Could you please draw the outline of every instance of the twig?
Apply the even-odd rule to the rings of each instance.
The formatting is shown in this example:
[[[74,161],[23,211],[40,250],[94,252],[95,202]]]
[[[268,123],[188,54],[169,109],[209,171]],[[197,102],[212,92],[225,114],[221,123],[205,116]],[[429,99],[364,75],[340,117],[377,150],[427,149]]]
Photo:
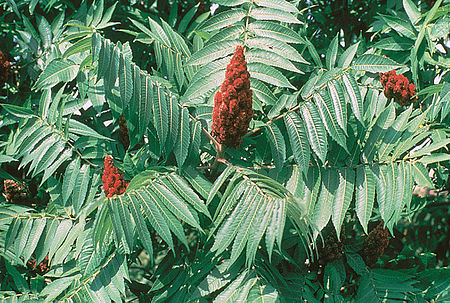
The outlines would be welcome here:
[[[226,161],[223,157],[224,152],[223,145],[219,143],[216,146],[217,153],[213,164],[212,164],[210,172],[211,172],[211,175],[214,175],[218,167],[219,163],[225,163],[222,161]]]

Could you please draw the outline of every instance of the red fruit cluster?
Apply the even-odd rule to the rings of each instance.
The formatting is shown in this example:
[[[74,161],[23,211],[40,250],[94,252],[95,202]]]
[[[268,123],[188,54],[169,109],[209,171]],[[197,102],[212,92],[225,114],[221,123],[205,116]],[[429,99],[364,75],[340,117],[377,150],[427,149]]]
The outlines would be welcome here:
[[[384,93],[387,98],[393,98],[402,106],[412,103],[413,98],[415,95],[415,88],[414,84],[410,83],[408,79],[403,75],[397,75],[395,69],[386,73],[380,73],[380,80],[382,84],[384,89]]]
[[[50,269],[49,265],[48,264],[49,259],[48,255],[46,255],[43,261],[38,264],[36,264],[36,258],[30,259],[27,263],[27,267],[31,272],[33,274],[38,274],[42,276],[43,275],[47,273]]]
[[[380,222],[375,229],[370,232],[365,240],[361,255],[365,261],[366,265],[370,266],[374,265],[383,254],[385,249],[389,244],[389,233],[387,229],[388,228],[384,228],[384,222]]]
[[[10,74],[10,64],[5,55],[0,51],[0,84],[1,84],[5,83],[8,79]]]
[[[4,190],[6,194],[6,198],[9,202],[17,204],[21,204],[26,201],[29,197],[28,191],[25,185],[21,183],[17,182],[13,180],[7,179],[8,180],[4,180]]]
[[[124,193],[129,183],[129,182],[124,180],[123,176],[114,165],[113,161],[111,156],[106,156],[104,160],[104,170],[102,178],[104,191],[107,197],[111,197],[114,195],[120,195]]]
[[[212,119],[212,134],[216,137],[218,142],[232,148],[238,148],[242,141],[242,137],[247,133],[249,125],[253,115],[252,104],[252,92],[250,89],[250,83],[249,74],[247,70],[247,64],[245,60],[243,46],[237,46],[234,54],[226,70],[225,79],[221,86],[221,89],[215,95],[214,102],[215,100]]]

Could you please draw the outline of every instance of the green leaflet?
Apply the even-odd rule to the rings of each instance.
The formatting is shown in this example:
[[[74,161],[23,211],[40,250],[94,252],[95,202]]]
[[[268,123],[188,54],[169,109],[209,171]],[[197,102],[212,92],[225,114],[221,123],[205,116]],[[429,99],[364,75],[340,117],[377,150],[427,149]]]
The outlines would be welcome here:
[[[343,131],[346,136],[347,134],[347,108],[344,93],[342,86],[339,81],[334,80],[327,83],[328,92],[333,104],[337,122]]]
[[[354,60],[351,66],[354,70],[361,70],[374,73],[382,72],[386,72],[403,67],[404,66],[389,58],[385,58],[385,57],[372,54],[367,54],[360,56]]]
[[[412,173],[414,178],[414,182],[418,185],[421,186],[425,186],[429,188],[434,188],[434,186],[429,176],[428,170],[425,167],[422,163],[418,162],[414,163],[412,163]]]
[[[183,166],[184,163],[188,154],[190,142],[190,132],[189,117],[189,113],[187,108],[182,108],[181,115],[178,135],[178,139],[174,147],[174,153],[179,167]]]
[[[47,218],[43,217],[42,218],[34,220],[32,229],[29,236],[26,247],[25,248],[23,252],[24,261],[28,261],[36,248],[46,225],[46,219]]]
[[[274,22],[268,21],[255,21],[250,24],[248,29],[257,35],[261,36],[276,39],[288,43],[303,43],[304,41],[302,37],[297,33],[291,29],[287,27]]]
[[[416,37],[416,33],[411,24],[407,21],[402,19],[402,18],[395,16],[384,15],[380,15],[386,23],[386,24],[397,32],[402,36],[404,36],[408,38],[413,39]]]
[[[127,245],[129,247],[132,249],[134,245],[135,231],[135,223],[130,214],[129,204],[127,200],[126,200],[121,196],[117,196],[115,200],[110,200],[113,205],[114,203],[113,209],[114,207],[114,212],[117,212],[124,234]]]
[[[306,128],[310,145],[313,150],[317,155],[324,164],[328,146],[327,139],[327,135],[324,127],[322,123],[316,106],[311,102],[306,102],[302,105],[301,110],[302,116],[305,123]]]
[[[286,11],[287,12],[294,13],[298,13],[299,12],[295,5],[294,5],[287,1],[283,0],[257,0],[258,1],[256,3],[260,6],[272,8]]]
[[[309,64],[301,55],[296,49],[284,42],[264,37],[258,37],[254,38],[249,38],[247,42],[250,49],[255,48],[261,49],[274,52],[279,54],[283,54],[283,56],[287,59],[291,61],[302,63]]]
[[[343,52],[339,59],[338,63],[338,67],[345,68],[346,68],[350,65],[354,58],[358,49],[360,42],[358,41],[357,43],[350,46]]]
[[[208,95],[212,90],[217,88],[221,84],[225,78],[225,71],[226,67],[230,60],[230,57],[226,57],[221,59],[216,60],[202,67],[194,76],[194,79],[190,83],[183,97],[189,100],[202,98]]]
[[[267,138],[268,138],[270,144],[273,160],[274,158],[275,166],[279,169],[281,169],[285,160],[286,156],[286,151],[285,142],[282,134],[278,127],[273,123],[266,125],[265,132]]]
[[[259,217],[259,213],[263,205],[267,203],[266,198],[260,195],[255,195],[251,201],[251,205],[249,205],[249,211],[243,214],[242,218],[245,218],[245,220],[239,228],[235,237],[232,248],[230,260],[231,263],[235,262],[240,255],[244,248],[249,238],[249,234],[251,230],[255,229],[260,226],[256,226],[257,217]]]
[[[378,118],[370,133],[365,145],[364,148],[363,154],[366,161],[372,161],[375,156],[377,149],[377,144],[379,140],[383,138],[388,128],[391,126],[395,119],[395,110],[392,104],[388,106]]]
[[[178,103],[178,101],[175,96],[171,95],[167,98],[168,104],[168,121],[169,125],[168,136],[166,143],[165,150],[169,154],[175,146],[174,145],[177,141],[179,137],[179,132],[180,122],[180,109]]]
[[[53,262],[54,262],[53,258],[59,247],[63,244],[66,237],[68,233],[69,233],[73,226],[71,221],[69,220],[63,220],[58,226],[54,235],[51,242],[52,244],[50,247],[48,254],[49,255],[49,259]]]
[[[207,41],[207,44],[210,44],[216,42],[227,40],[237,40],[241,34],[245,31],[245,29],[243,25],[239,23],[226,27],[218,32]]]
[[[166,187],[158,183],[154,183],[148,190],[152,190],[156,194],[157,194],[159,199],[164,207],[170,210],[170,212],[180,220],[181,220],[200,230],[202,230],[198,222],[198,218],[195,218],[193,214],[191,209],[188,208],[185,202],[176,197],[176,195]]]
[[[152,109],[152,104],[154,99],[153,92],[153,84],[150,78],[143,75],[133,80],[135,81],[140,81],[140,90],[139,100],[133,100],[137,107],[133,107],[136,111],[131,115],[137,117],[136,127],[137,137],[142,138],[151,120],[153,114]]]
[[[411,0],[403,0],[403,6],[410,20],[413,25],[417,23],[421,18],[421,15],[418,9],[415,5]]]
[[[209,19],[205,22],[201,28],[201,30],[206,31],[213,31],[219,29],[221,29],[234,24],[241,20],[245,17],[246,13],[244,10],[240,9],[233,9],[218,14]]]
[[[132,216],[136,224],[136,230],[140,239],[140,240],[150,256],[151,256],[150,261],[153,265],[153,245],[150,233],[147,227],[146,221],[145,221],[143,216],[142,209],[135,199],[128,194],[126,194],[129,202],[129,207]]]
[[[192,65],[196,65],[205,64],[217,59],[224,57],[230,54],[234,53],[236,46],[240,44],[240,42],[236,40],[225,40],[223,41],[219,41],[206,46],[195,53],[189,58],[188,64]]]
[[[339,35],[336,35],[331,42],[327,51],[326,56],[326,66],[330,71],[333,67],[334,68],[336,62],[339,45],[338,41]]]
[[[72,204],[75,211],[77,214],[80,210],[85,201],[87,195],[89,182],[91,181],[90,166],[87,164],[83,164],[78,172],[77,171],[77,176],[75,180],[75,184],[72,197]]]
[[[138,206],[140,204],[144,212],[150,223],[156,231],[163,239],[169,246],[172,250],[174,246],[171,233],[169,227],[170,221],[168,220],[166,221],[161,212],[157,206],[159,202],[152,194],[147,191],[143,190],[144,191],[137,191],[130,195],[131,200],[135,209],[139,209]],[[142,215],[139,211],[138,216]]]
[[[167,96],[165,95],[165,91],[158,86],[153,86],[152,110],[153,114],[153,122],[157,131],[157,133],[161,146],[163,146],[167,138],[168,130],[168,113]]]
[[[114,236],[115,242],[117,247],[127,254],[131,253],[131,248],[134,243],[129,244],[128,240],[130,240],[128,233],[125,231],[125,227],[123,223],[127,220],[119,214],[119,209],[117,204],[122,203],[114,198],[112,199],[108,199],[108,206],[111,219],[114,232]],[[131,239],[133,238],[131,235]]]
[[[353,169],[349,168],[342,168],[338,169],[339,181],[338,185],[334,199],[332,217],[332,221],[336,231],[338,239],[340,238],[341,229],[344,218],[352,200],[355,183],[355,173]]]
[[[356,172],[355,193],[355,203],[356,213],[361,224],[366,234],[368,233],[367,228],[368,223],[370,219],[372,212],[374,203],[375,191],[375,179],[371,169],[368,166],[362,165],[357,167]]]
[[[73,80],[76,76],[78,72],[79,67],[80,66],[69,60],[55,60],[50,63],[40,75],[33,88],[37,90],[44,88],[50,88],[61,82],[69,82]]]
[[[222,173],[215,181],[209,192],[206,204],[208,205],[213,199],[216,195],[220,188],[231,174],[235,172],[236,168],[237,167],[232,166],[228,166]]]
[[[383,161],[387,159],[389,154],[394,147],[396,147],[400,140],[402,140],[403,131],[405,130],[407,123],[412,111],[412,105],[409,108],[400,114],[391,126],[390,126],[382,140],[380,147],[378,149],[379,159]]]
[[[331,137],[340,145],[347,151],[346,142],[346,137],[344,133],[337,123],[336,116],[330,95],[326,91],[322,91],[322,93],[318,93],[314,94],[313,98],[318,109],[324,125]]]
[[[210,215],[205,203],[200,198],[189,186],[181,177],[175,174],[168,175],[168,179],[171,184],[176,190],[184,200],[188,201],[188,203],[194,207],[197,211],[201,212],[210,218]]]
[[[314,232],[315,236],[326,226],[332,214],[332,212],[336,191],[338,188],[339,182],[338,175],[336,170],[331,168],[327,168],[322,170],[322,183],[317,203],[312,214],[312,222],[318,230]]]
[[[213,251],[217,251],[216,254],[219,254],[224,251],[233,240],[245,218],[244,214],[248,213],[249,209],[252,205],[252,201],[257,198],[256,189],[252,187],[248,187],[248,188],[245,192],[241,197],[242,202],[237,205],[232,212],[221,226],[221,228],[217,231],[215,241],[213,247],[210,249]]]
[[[313,210],[314,210],[315,206],[322,182],[322,176],[320,168],[316,166],[312,166],[305,172],[303,177],[305,185],[304,192],[300,197],[304,202],[306,206],[307,210],[307,214],[312,214]]]
[[[61,278],[54,281],[46,286],[42,291],[40,295],[44,297],[47,296],[45,302],[50,302],[56,298],[69,287],[76,278],[81,278],[81,274],[77,275]]]
[[[363,117],[362,118],[363,107],[363,103],[359,87],[356,81],[353,76],[345,72],[342,76],[342,80],[350,99],[353,112],[358,120],[363,124],[364,124]]]
[[[413,46],[413,42],[411,39],[395,36],[393,37],[388,37],[380,40],[376,43],[375,43],[373,47],[376,48],[386,50],[402,51],[411,49]]]
[[[42,16],[37,15],[37,22],[39,34],[44,48],[46,49],[49,48],[52,42],[52,33],[50,25],[46,19]],[[33,14],[34,6],[32,10],[30,7],[30,13]],[[33,1],[35,6],[37,2]]]
[[[273,94],[271,90],[262,82],[256,79],[252,79],[251,84],[251,89],[253,93],[253,97],[256,98],[261,101],[261,105],[262,104],[272,105],[276,103],[276,98]]]
[[[75,186],[75,181],[77,177],[77,175],[81,166],[81,159],[80,157],[76,157],[66,168],[63,181],[62,192],[63,201],[64,205],[65,203],[68,199],[72,193]]]
[[[293,89],[295,88],[283,74],[276,69],[268,65],[260,63],[248,63],[248,70],[252,78],[255,78],[261,81],[271,84],[275,86],[291,88]]]
[[[288,23],[301,24],[302,22],[300,21],[295,17],[291,14],[285,11],[275,8],[257,7],[259,8],[253,8],[250,12],[250,16],[257,20],[271,20],[284,22]]]
[[[310,160],[310,148],[307,136],[305,127],[299,116],[294,112],[289,112],[284,116],[284,120],[288,134],[294,157],[297,163],[302,171],[307,171],[309,166]]]
[[[121,97],[122,107],[123,111],[127,106],[131,99],[133,90],[132,73],[130,58],[122,53],[119,59],[119,73],[118,71],[119,78],[120,95]]]
[[[286,70],[299,73],[304,73],[296,67],[293,63],[277,53],[266,50],[260,49],[251,49],[245,53],[245,56],[247,63],[260,63],[271,66],[285,69]],[[288,82],[287,78],[286,80],[282,80]]]

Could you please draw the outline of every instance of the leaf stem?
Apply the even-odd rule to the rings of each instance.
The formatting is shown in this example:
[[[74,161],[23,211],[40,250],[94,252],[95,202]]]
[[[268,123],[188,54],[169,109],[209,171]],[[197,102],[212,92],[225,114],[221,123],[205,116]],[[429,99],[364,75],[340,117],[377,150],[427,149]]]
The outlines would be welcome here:
[[[223,157],[224,152],[224,148],[222,144],[218,143],[216,146],[217,153],[213,164],[212,164],[210,172],[211,172],[211,175],[214,175],[216,173],[219,163],[227,163],[227,162]]]
[[[249,17],[253,4],[254,4],[254,0],[252,0],[249,7],[246,18],[245,32],[244,41],[244,45],[246,45],[247,44],[248,32],[249,19],[250,15]]]

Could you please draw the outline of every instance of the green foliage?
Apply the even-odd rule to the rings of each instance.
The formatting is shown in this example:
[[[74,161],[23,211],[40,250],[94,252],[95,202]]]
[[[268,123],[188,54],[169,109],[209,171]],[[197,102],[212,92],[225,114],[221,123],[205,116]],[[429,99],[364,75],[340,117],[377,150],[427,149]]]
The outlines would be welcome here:
[[[17,204],[6,190],[0,201],[0,300],[7,302],[115,302],[130,301],[157,302],[326,302],[444,301],[449,298],[448,210],[450,85],[448,79],[449,3],[439,0],[431,7],[411,0],[396,1],[397,10],[378,8],[363,17],[372,36],[359,36],[355,24],[334,20],[327,31],[312,32],[324,25],[337,1],[307,2],[277,0],[156,1],[127,3],[48,1],[14,2],[0,2],[2,36],[6,40],[3,51],[13,67],[13,75],[0,85],[1,110],[0,115],[0,178],[13,180],[27,189],[26,199]],[[238,44],[244,46],[253,97],[254,117],[239,149],[225,149],[210,135],[214,95],[225,78],[225,70]],[[416,87],[416,96],[412,105],[403,108],[384,95],[378,74],[393,70],[405,74]],[[124,194],[106,197],[102,189],[103,159],[110,154],[117,168],[130,182]],[[392,237],[390,245],[382,248],[377,264],[368,266],[364,253],[375,225],[381,220]],[[360,9],[346,13],[353,18],[361,15]],[[209,9],[212,2],[219,5],[214,13]]]

